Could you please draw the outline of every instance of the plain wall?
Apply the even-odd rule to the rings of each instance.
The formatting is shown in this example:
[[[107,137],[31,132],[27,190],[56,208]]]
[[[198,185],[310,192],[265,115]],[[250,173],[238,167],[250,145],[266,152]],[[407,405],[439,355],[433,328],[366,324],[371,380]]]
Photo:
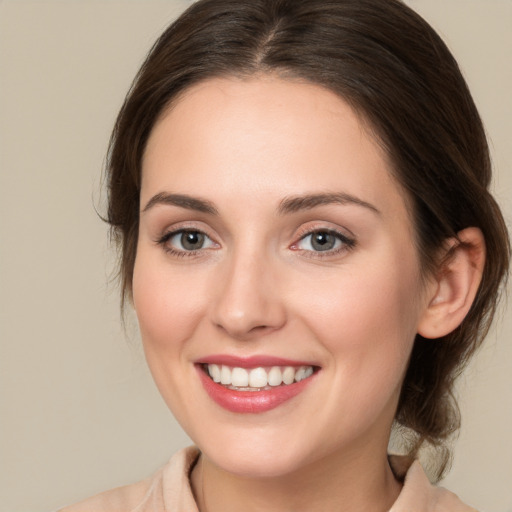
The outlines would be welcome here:
[[[141,0],[109,1],[0,1],[0,512],[49,511],[99,491],[145,478],[165,462],[174,451],[190,442],[171,416],[157,392],[146,369],[133,318],[123,332],[120,321],[117,289],[111,281],[113,253],[108,247],[107,230],[95,210],[104,207],[101,174],[108,137],[117,112],[132,79],[149,47],[166,25],[190,2]],[[483,349],[462,380],[460,386],[463,426],[451,475],[443,482],[468,502],[486,512],[512,512],[512,317],[510,303]],[[505,0],[409,0],[409,4],[429,20],[450,45],[468,81],[487,128],[493,152],[496,195],[511,226],[512,212],[512,63],[512,2]]]

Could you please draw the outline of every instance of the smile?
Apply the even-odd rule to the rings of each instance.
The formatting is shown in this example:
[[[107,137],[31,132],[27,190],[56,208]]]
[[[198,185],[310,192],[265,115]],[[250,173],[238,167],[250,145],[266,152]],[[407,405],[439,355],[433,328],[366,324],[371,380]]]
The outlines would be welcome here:
[[[227,387],[229,389],[240,391],[255,391],[268,390],[280,386],[287,386],[305,379],[311,376],[314,372],[313,366],[301,366],[297,367],[289,366],[277,366],[252,368],[232,367],[226,365],[210,364],[206,364],[205,370],[213,381]]]
[[[203,387],[210,399],[225,410],[236,413],[263,413],[282,405],[301,393],[315,380],[321,369],[320,367],[304,362],[286,360],[272,357],[254,357],[245,359],[226,356],[211,356],[195,363]]]

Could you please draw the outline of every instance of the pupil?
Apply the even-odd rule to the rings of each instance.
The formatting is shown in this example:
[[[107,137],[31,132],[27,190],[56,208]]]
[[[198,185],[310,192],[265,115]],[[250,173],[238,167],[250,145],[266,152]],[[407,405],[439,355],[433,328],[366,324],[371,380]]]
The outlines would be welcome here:
[[[324,251],[329,250],[333,248],[335,244],[335,237],[329,233],[325,232],[318,232],[313,235],[312,240],[312,245],[314,249],[320,251]]]
[[[193,250],[200,249],[204,242],[204,234],[197,232],[184,232],[181,237],[181,243],[184,248],[188,250]]]

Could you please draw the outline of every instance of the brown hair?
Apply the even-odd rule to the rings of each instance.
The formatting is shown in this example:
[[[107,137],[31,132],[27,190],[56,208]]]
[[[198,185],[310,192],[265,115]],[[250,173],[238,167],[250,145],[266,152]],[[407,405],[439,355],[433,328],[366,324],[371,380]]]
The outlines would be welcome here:
[[[487,332],[498,302],[500,286],[507,273],[510,255],[510,246],[506,227],[499,208],[488,191],[491,175],[489,152],[482,123],[467,86],[452,55],[434,30],[419,16],[398,0],[201,0],[194,4],[162,34],[153,47],[135,79],[118,117],[111,139],[107,164],[109,197],[108,220],[121,251],[120,266],[123,300],[131,297],[131,283],[137,244],[142,157],[150,133],[160,115],[185,89],[202,80],[218,76],[249,77],[257,73],[273,73],[322,85],[346,100],[371,126],[391,160],[394,174],[411,201],[418,249],[425,275],[436,270],[436,253],[446,239],[471,226],[481,228],[485,238],[487,258],[479,291],[468,315],[456,330],[438,342],[416,338],[396,415],[396,423],[414,433],[408,449],[413,456],[425,441],[439,451],[437,478],[441,477],[448,459],[446,440],[459,427],[459,413],[452,394],[454,381]]]

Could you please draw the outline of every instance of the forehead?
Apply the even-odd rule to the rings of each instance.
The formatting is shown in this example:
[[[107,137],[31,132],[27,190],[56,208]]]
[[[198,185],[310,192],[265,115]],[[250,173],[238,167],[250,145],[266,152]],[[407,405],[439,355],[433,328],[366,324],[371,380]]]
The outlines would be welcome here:
[[[386,203],[391,208],[404,203],[401,190],[391,175],[388,159],[379,144],[353,109],[335,93],[315,84],[285,80],[271,76],[258,76],[250,79],[218,78],[202,82],[186,90],[162,116],[156,124],[149,139],[143,161],[142,201],[163,190],[214,195],[222,191],[238,195],[254,196],[259,194],[279,201],[282,196],[340,189],[374,203]]]

